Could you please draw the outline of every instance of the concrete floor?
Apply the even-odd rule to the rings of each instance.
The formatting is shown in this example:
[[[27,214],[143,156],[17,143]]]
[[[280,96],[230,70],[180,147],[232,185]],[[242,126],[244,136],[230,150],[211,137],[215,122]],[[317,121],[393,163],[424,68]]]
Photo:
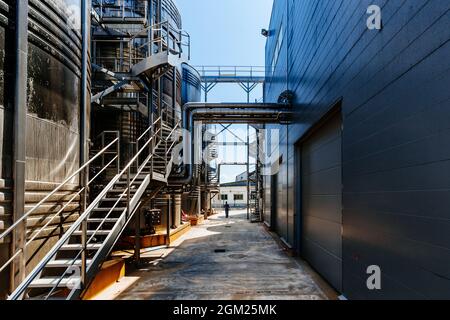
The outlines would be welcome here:
[[[241,299],[248,300],[285,300],[326,299],[325,295],[313,279],[313,275],[308,269],[296,260],[288,256],[262,225],[248,223],[244,211],[233,211],[230,219],[226,220],[222,214],[216,215],[202,225],[194,228],[175,243],[170,248],[151,251],[144,254],[145,268],[132,272],[114,288],[109,291],[109,298],[125,300],[206,300],[210,299],[219,300]],[[217,249],[226,251],[216,253]]]

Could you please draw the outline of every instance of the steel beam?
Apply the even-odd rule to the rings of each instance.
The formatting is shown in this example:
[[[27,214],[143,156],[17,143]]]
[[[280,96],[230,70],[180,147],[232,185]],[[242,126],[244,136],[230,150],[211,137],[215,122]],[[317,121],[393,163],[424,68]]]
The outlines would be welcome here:
[[[247,220],[250,220],[250,197],[251,193],[250,192],[250,127],[251,126],[247,125],[247,166],[246,164],[247,172]]]

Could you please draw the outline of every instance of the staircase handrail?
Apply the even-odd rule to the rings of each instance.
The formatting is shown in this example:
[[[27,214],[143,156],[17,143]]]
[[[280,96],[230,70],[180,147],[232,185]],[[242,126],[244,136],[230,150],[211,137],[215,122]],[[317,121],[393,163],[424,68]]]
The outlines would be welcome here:
[[[76,177],[86,171],[92,163],[102,156],[116,144],[120,143],[120,138],[117,137],[87,162],[67,178],[48,194],[32,208],[29,210],[0,235],[0,243],[2,242],[23,223],[39,208],[55,195],[59,191]],[[58,212],[51,217],[50,220],[33,235],[30,240],[26,240],[24,246],[16,251],[12,255],[0,268],[0,273],[4,271],[19,255],[25,252],[27,247],[56,219],[68,206],[74,202],[76,198],[86,191],[90,184],[103,172],[115,162],[119,165],[116,161],[120,158],[117,154],[93,179],[89,180],[86,186],[81,187],[79,191],[68,200]],[[66,202],[66,200],[62,201]]]
[[[190,54],[191,38],[189,33],[183,30],[175,28],[168,20],[166,21],[160,22],[143,29],[139,31],[129,39],[130,65],[132,65],[139,61],[154,55],[153,47],[156,43],[158,46],[158,50],[156,54],[164,52],[168,55],[172,53],[181,57],[184,51],[184,47],[186,47],[188,52],[187,59],[190,60]],[[140,49],[144,49],[144,53],[145,57],[138,57],[135,51]],[[145,39],[138,47],[133,45],[137,39]],[[155,32],[159,34],[155,38]]]
[[[142,171],[143,167],[140,168],[132,181],[129,179],[132,167],[139,157],[153,141],[157,134],[155,136],[151,137],[145,144],[129,162],[109,183],[89,206],[63,235],[60,239],[27,277],[18,287],[8,299],[13,300],[20,298],[33,281],[41,272],[45,267],[58,252],[61,248],[80,227],[84,223],[106,195],[120,179],[123,175],[127,174],[128,178],[127,187],[107,216],[96,231],[97,232],[108,218],[117,205],[122,199],[126,195],[130,193],[130,187],[136,180],[139,175]],[[48,299],[74,264],[79,257],[86,249],[81,249],[77,257],[72,261],[72,265],[68,267],[63,275],[59,279],[46,299]],[[92,236],[88,240],[85,233],[82,237],[87,240],[83,245],[84,248],[96,236],[95,231]],[[82,265],[86,266],[86,259],[84,256]],[[81,270],[81,274],[85,274],[87,270]],[[91,159],[89,163],[93,163]]]

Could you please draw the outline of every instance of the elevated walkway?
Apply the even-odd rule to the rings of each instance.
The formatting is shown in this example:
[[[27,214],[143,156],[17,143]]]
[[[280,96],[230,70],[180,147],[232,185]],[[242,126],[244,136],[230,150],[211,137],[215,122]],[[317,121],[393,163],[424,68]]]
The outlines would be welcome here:
[[[245,83],[249,82],[254,83],[265,83],[266,68],[259,66],[196,66],[196,68],[200,74],[202,78],[202,82],[207,83]]]
[[[247,95],[247,102],[250,103],[250,95],[252,91],[258,87],[258,85],[264,84],[266,77],[266,67],[256,66],[197,66],[195,67],[201,75],[202,83],[202,88],[205,98],[205,102],[207,102],[209,92],[219,84],[237,84],[244,90]]]

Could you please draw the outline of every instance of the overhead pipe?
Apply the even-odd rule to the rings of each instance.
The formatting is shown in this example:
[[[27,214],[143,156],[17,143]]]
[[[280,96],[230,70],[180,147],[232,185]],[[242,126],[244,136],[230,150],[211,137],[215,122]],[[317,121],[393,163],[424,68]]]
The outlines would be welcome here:
[[[183,153],[183,157],[185,165],[184,171],[185,175],[181,178],[170,179],[169,183],[173,185],[183,185],[191,183],[193,178],[193,169],[195,160],[194,155],[194,141],[193,137],[195,126],[195,121],[204,120],[211,120],[211,116],[215,118],[219,122],[235,122],[244,123],[244,121],[250,122],[267,123],[279,123],[285,120],[292,115],[292,111],[289,105],[285,104],[253,104],[231,103],[188,103],[183,106]]]

